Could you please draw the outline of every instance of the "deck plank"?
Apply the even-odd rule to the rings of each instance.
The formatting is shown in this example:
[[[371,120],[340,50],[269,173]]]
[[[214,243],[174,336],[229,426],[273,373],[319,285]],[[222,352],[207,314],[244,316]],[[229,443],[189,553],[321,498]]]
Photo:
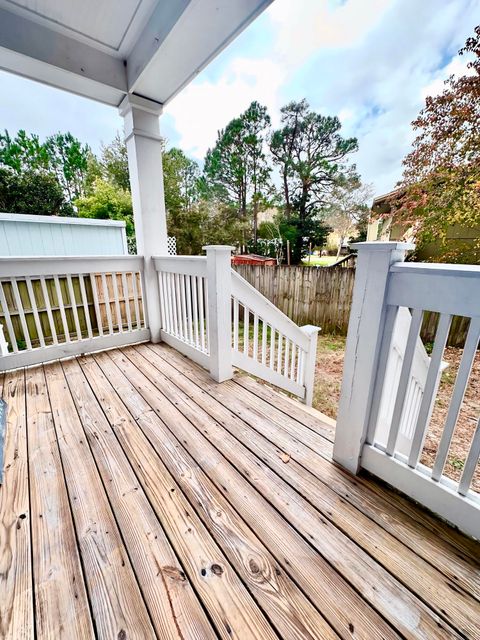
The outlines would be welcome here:
[[[423,537],[427,528],[431,533],[436,545],[440,542],[439,551],[454,547],[480,568],[480,544],[464,535],[414,503],[386,485],[375,480],[371,480],[367,477],[358,477],[357,481],[361,484],[362,490],[366,487],[368,493],[374,492],[385,508],[385,513],[388,513],[389,507],[394,508],[405,522],[405,514],[413,524],[418,523],[422,532],[415,542],[415,549]],[[333,438],[323,431],[322,420],[317,416],[311,416],[300,404],[278,392],[266,385],[243,374],[238,374],[233,381],[259,397],[265,399],[268,404],[279,409],[302,425],[306,426],[333,442]],[[307,446],[311,446],[311,441],[304,438],[307,433],[301,426],[298,430],[298,435]],[[327,459],[331,463],[331,456],[327,454]],[[183,355],[176,353],[180,358],[184,360]],[[444,540],[448,547],[441,545]],[[442,555],[437,554],[437,559]]]
[[[0,395],[7,404],[7,413],[4,455],[4,475],[3,484],[0,488],[0,638],[15,638],[19,640],[30,640],[34,633],[31,554],[30,515],[28,480],[28,458],[26,424],[25,385],[24,370],[0,375]]]
[[[108,488],[108,495],[123,537],[158,636],[164,638],[183,640],[189,637],[208,640],[217,638],[190,584],[185,578],[183,568],[172,548],[167,537],[138,481],[126,456],[100,406],[109,402],[108,395],[114,393],[107,380],[96,397],[77,359],[63,362],[63,367],[70,390],[104,483]],[[89,358],[81,358],[90,377]]]
[[[354,476],[332,463],[333,424],[271,388],[241,374],[219,386],[204,370],[165,345],[142,344],[6,374],[3,395],[9,403],[4,486],[0,486],[0,639],[107,638],[118,640],[155,637],[176,640],[257,640],[420,639],[477,639],[480,626],[480,546],[370,476]]]
[[[330,564],[310,546],[303,539],[278,513],[260,493],[264,493],[272,498],[271,492],[279,487],[270,483],[266,491],[262,487],[258,493],[210,443],[213,438],[215,426],[213,422],[201,424],[201,432],[193,429],[192,424],[172,402],[121,352],[114,351],[109,354],[131,383],[200,464],[210,478],[249,525],[260,535],[285,570],[294,570],[288,558],[302,558],[303,562],[299,572],[295,576],[297,581],[302,580],[302,587],[321,609],[324,616],[342,637],[369,638],[397,638],[397,634],[356,592]],[[261,462],[257,459],[252,463],[251,478],[256,486],[262,475]],[[199,426],[203,411],[194,405],[195,427]],[[157,383],[164,376],[150,367],[150,371]],[[182,411],[187,409],[191,402],[181,403]],[[344,558],[345,570],[351,559]],[[222,429],[221,438],[226,438],[227,434]],[[366,576],[362,574],[358,578],[361,583]],[[241,451],[241,445],[236,442],[237,451]],[[349,603],[348,607],[343,606],[345,602]]]
[[[28,438],[31,506],[33,570],[34,580],[36,637],[40,640],[63,639],[68,640],[81,639],[90,640],[95,636],[66,488],[52,415],[47,393],[43,368],[37,367],[26,371]]]
[[[142,639],[155,638],[154,632],[124,545],[113,515],[74,404],[60,363],[45,365],[45,373],[55,427],[80,551],[85,571],[85,577],[98,637],[108,639],[121,637]]]
[[[300,405],[297,401],[274,390],[267,385],[257,381],[245,374],[240,373],[233,378],[235,383],[249,391],[263,400],[263,402],[280,410],[289,417],[294,419],[304,426],[333,443],[335,428],[333,425],[334,421],[326,416],[322,418],[321,414],[310,407]],[[312,412],[319,413],[313,416]]]
[[[412,563],[413,579],[423,565],[418,566],[418,556],[443,573],[454,586],[460,586],[469,595],[480,598],[480,545],[462,536],[465,547],[476,549],[475,560],[469,555],[465,558],[445,540],[405,515],[404,511],[397,508],[395,503],[372,490],[373,482],[353,477],[312,448],[310,438],[305,443],[301,428],[289,433],[268,410],[261,415],[251,415],[242,407],[250,402],[248,397],[239,398],[233,383],[223,383],[221,389],[200,369],[185,368],[183,358],[164,350],[158,350],[154,344],[150,348],[168,363],[161,366],[165,374],[171,364],[185,376],[187,381],[192,380],[214,398],[222,397],[232,413],[242,419],[281,449],[287,452],[324,484],[321,496],[329,496],[332,490],[345,502],[353,506],[357,511],[352,512],[352,516],[360,512],[373,522],[364,521],[365,527],[370,530],[374,522],[403,544],[399,548],[391,538],[386,538],[388,549],[393,543],[398,552],[398,562],[402,563],[403,551],[407,546]],[[333,516],[341,515],[341,511],[331,509]],[[438,521],[438,528],[443,530],[447,526]],[[358,518],[354,518],[350,525],[355,526]],[[442,599],[436,600],[443,609]],[[211,413],[214,404],[207,406]],[[224,414],[224,421],[229,419]]]
[[[252,428],[216,411],[217,400],[211,398],[202,405],[202,398],[198,393],[195,397],[195,404],[222,421],[222,423],[232,436],[243,442],[280,476],[285,475],[286,466],[281,457],[286,452],[293,457],[288,464],[288,482],[312,503],[325,518],[334,523],[361,547],[377,560],[424,601],[435,607],[436,615],[418,600],[409,598],[405,589],[401,586],[405,611],[410,611],[410,615],[405,617],[405,621],[418,619],[418,627],[409,630],[417,635],[423,626],[424,637],[440,637],[446,630],[441,628],[441,617],[467,634],[474,632],[478,603],[451,583],[431,565],[423,561],[410,550],[379,527],[372,527],[372,522],[356,509],[340,499],[325,484],[319,492],[318,480],[294,461],[296,443],[291,441],[288,434],[279,429],[285,447],[278,448]],[[195,371],[190,380],[173,372],[170,362],[151,359],[151,364],[157,364],[164,375],[170,374],[186,393],[192,394],[192,384],[211,384],[203,372]],[[352,549],[341,534],[329,529],[325,521],[323,540],[334,539],[337,546],[344,547],[341,556],[349,557],[349,566],[355,571],[361,571],[361,565],[354,566],[355,554],[362,556],[356,549]],[[297,517],[297,528],[310,538],[320,533],[315,527],[315,515],[307,505],[297,500],[301,507],[301,516]],[[237,409],[242,403],[236,391],[229,394],[228,383],[224,383],[216,395]],[[380,566],[370,565],[371,576],[383,588],[390,583],[389,576]],[[245,469],[246,474],[251,473],[251,465],[245,465],[249,457],[243,449],[237,466]],[[270,436],[273,422],[257,419],[254,426],[261,431],[264,427]],[[295,522],[296,514],[292,507],[295,501],[286,499],[283,506]],[[230,439],[230,458],[235,455],[235,438]],[[224,444],[218,447],[224,452],[228,439],[220,436],[217,441]],[[390,620],[392,615],[387,608],[381,612]],[[213,442],[212,427],[209,427],[209,440]],[[393,619],[394,625],[404,632],[397,620]],[[155,375],[155,382],[158,386],[162,378]],[[325,553],[325,543],[317,548]],[[137,352],[146,352],[146,348],[138,347]],[[168,396],[173,397],[174,393],[169,387]],[[353,579],[352,575],[343,569],[343,573]],[[381,604],[380,599],[376,596],[377,607]],[[336,558],[330,556],[334,567]],[[396,599],[401,602],[402,598],[397,595]],[[260,486],[257,475],[256,485]]]
[[[226,639],[236,638],[240,640],[272,640],[278,637],[224,555],[194,511],[163,463],[152,448],[150,443],[139,428],[118,396],[104,394],[105,401],[104,410],[126,453],[134,465],[136,473],[176,551],[184,560],[185,571],[210,615],[220,636]],[[100,391],[104,382],[92,366],[88,367],[88,376],[93,388]],[[111,378],[116,389],[120,386],[118,379]],[[107,354],[100,354],[94,358],[101,360]]]
[[[211,533],[273,624],[282,638],[313,640],[320,636],[326,640],[339,637],[305,597],[303,593],[281,568],[266,547],[238,515],[210,480],[155,413],[146,409],[150,406],[145,402],[145,409],[137,418],[138,423],[160,458],[165,464]],[[139,403],[138,392],[133,388],[127,389],[128,382],[126,377],[121,383],[122,397],[127,407],[135,412]],[[113,362],[102,357],[101,364],[104,373],[118,385],[122,375]],[[92,370],[90,365],[89,370],[91,376]]]

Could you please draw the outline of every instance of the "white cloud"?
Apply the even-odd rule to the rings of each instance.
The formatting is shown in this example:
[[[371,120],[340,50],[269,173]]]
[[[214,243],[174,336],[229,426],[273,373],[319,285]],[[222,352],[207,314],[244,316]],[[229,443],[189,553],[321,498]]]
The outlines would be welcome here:
[[[384,13],[391,3],[391,0],[348,0],[343,3],[337,4],[316,0],[275,0],[268,13],[276,29],[275,51],[282,56],[284,63],[291,67],[302,63],[320,47],[324,49],[354,46],[364,39],[372,28],[380,21]]]
[[[228,67],[218,81],[206,80],[192,83],[167,106],[165,111],[173,117],[180,135],[179,146],[194,158],[202,159],[207,149],[214,144],[218,130],[222,128],[232,119],[246,109],[253,100],[268,105],[270,110],[277,114],[279,107],[278,99],[280,89],[285,80],[285,75],[280,65],[269,59],[252,60],[244,58],[236,58]]]
[[[307,97],[314,109],[340,116],[345,135],[358,136],[360,149],[355,159],[365,181],[374,183],[376,192],[389,191],[401,176],[401,162],[410,147],[413,136],[410,124],[424,104],[425,96],[442,91],[444,79],[454,72],[464,72],[466,60],[455,55],[477,22],[478,0],[442,0],[440,9],[438,0],[347,0],[341,3],[330,0],[276,0],[260,19],[252,33],[265,35],[262,57],[249,56],[248,39],[242,36],[242,57],[232,57],[227,50],[215,64],[217,78],[213,81],[208,73],[201,75],[169,105],[166,111],[171,115],[180,138],[179,145],[196,158],[202,158],[207,148],[214,144],[217,131],[255,100],[267,105],[274,125],[278,124],[280,106],[290,100]]]

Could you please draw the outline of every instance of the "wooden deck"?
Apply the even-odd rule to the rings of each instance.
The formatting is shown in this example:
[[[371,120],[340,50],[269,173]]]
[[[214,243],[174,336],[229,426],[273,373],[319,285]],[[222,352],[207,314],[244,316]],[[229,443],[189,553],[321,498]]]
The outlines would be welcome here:
[[[15,640],[26,638],[185,639],[216,638],[259,639],[336,638],[480,638],[480,547],[372,479],[352,477],[331,463],[332,427],[304,408],[243,375],[219,386],[203,371],[169,347],[145,344],[6,374],[1,381],[8,414],[4,485],[0,489],[0,637]]]

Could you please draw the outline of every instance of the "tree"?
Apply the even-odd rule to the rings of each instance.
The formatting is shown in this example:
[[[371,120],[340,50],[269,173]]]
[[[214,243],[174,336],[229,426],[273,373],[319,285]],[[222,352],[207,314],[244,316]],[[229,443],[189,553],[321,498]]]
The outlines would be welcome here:
[[[468,64],[468,72],[460,77],[452,75],[446,80],[443,92],[437,96],[427,97],[425,105],[412,125],[417,134],[412,150],[404,160],[404,175],[399,190],[391,202],[396,221],[414,228],[417,246],[422,247],[434,241],[440,244],[441,253],[434,259],[446,261],[480,261],[480,27],[476,26],[473,37],[468,38],[465,45],[460,51],[460,55],[469,54],[474,58]],[[456,226],[479,230],[473,250],[468,253],[465,245],[452,246],[448,238],[448,231]]]
[[[64,191],[67,201],[71,203],[85,194],[85,184],[88,168],[88,161],[91,151],[88,145],[82,145],[80,141],[74,137],[70,132],[65,133],[58,133],[48,137],[44,145],[48,160],[48,171],[55,174],[59,183]]]
[[[18,175],[27,172],[48,171],[48,156],[44,145],[40,143],[38,135],[33,134],[29,135],[23,130],[19,130],[16,136],[13,139],[6,129],[4,134],[0,134],[0,165],[8,167]]]
[[[163,153],[163,171],[165,198],[165,204],[168,212],[172,212],[182,208],[188,210],[199,198],[199,187],[198,183],[200,175],[200,171],[197,163],[186,156],[182,150],[174,147]]]
[[[251,184],[251,195],[253,226],[253,239],[255,251],[257,247],[258,215],[259,208],[262,202],[266,201],[266,193],[269,188],[269,182],[271,169],[268,163],[265,151],[265,134],[267,129],[270,125],[270,118],[265,107],[254,101],[241,117],[243,121],[244,129],[244,143],[247,160],[247,178],[249,176]]]
[[[113,141],[107,145],[102,145],[101,152],[100,166],[102,171],[103,178],[110,183],[117,186],[124,191],[130,191],[130,187],[127,150],[125,142],[118,132]]]
[[[373,190],[371,185],[362,184],[356,176],[334,187],[328,204],[325,209],[325,215],[326,221],[339,236],[337,258],[339,257],[342,247],[347,240],[356,233],[358,225],[364,224],[366,214],[368,217],[369,209],[367,202],[373,195]]]
[[[92,192],[87,196],[80,198],[75,201],[79,216],[88,218],[118,220],[122,220],[126,222],[126,227],[127,237],[132,237],[134,234],[133,213],[130,193],[101,179],[96,179]]]
[[[70,133],[58,133],[47,138],[44,143],[40,143],[39,137],[34,134],[28,134],[21,129],[13,139],[7,131],[0,138],[0,166],[8,167],[19,176],[26,173],[30,175],[34,173],[53,176],[63,190],[65,199],[68,205],[63,208],[63,215],[70,215],[74,212],[72,206],[73,200],[85,194],[85,185],[88,168],[88,161],[92,154],[88,146],[82,144]]]
[[[296,230],[292,248],[293,261],[299,262],[306,248],[310,243],[316,244],[324,238],[327,228],[322,219],[322,210],[333,187],[343,182],[348,171],[350,175],[355,168],[348,168],[347,160],[349,155],[359,149],[356,138],[343,138],[340,134],[341,124],[337,117],[323,116],[312,111],[307,101],[303,100],[299,102],[291,102],[281,109],[282,128],[273,132],[270,141],[270,148],[274,162],[279,168],[282,180],[285,216],[285,224]]]
[[[270,120],[266,108],[254,100],[243,114],[231,121],[224,130],[219,131],[214,148],[208,150],[205,160],[204,173],[206,192],[208,198],[214,197],[226,205],[235,207],[239,218],[246,222],[250,208],[253,219],[253,232],[255,238],[257,231],[257,217],[260,204],[266,196],[269,186],[270,169],[265,151],[265,139]]]
[[[28,171],[18,174],[10,169],[0,168],[0,211],[36,215],[62,215],[66,205],[63,192],[55,177],[51,175]]]

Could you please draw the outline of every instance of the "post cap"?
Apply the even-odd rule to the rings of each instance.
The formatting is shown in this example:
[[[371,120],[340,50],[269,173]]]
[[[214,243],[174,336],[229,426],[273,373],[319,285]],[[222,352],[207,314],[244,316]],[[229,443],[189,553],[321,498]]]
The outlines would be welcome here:
[[[371,241],[367,242],[350,243],[348,248],[352,248],[358,251],[385,251],[383,252],[400,250],[407,251],[414,250],[416,246],[415,244],[407,242],[383,241]]]
[[[318,334],[321,330],[321,327],[320,327],[313,325],[304,325],[299,328],[308,336],[310,336]]]

